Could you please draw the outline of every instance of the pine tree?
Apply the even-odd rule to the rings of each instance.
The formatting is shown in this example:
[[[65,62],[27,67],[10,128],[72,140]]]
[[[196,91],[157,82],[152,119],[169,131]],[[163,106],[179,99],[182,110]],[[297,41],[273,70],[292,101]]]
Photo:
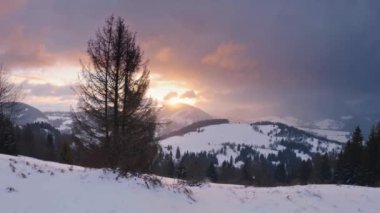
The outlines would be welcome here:
[[[251,170],[252,165],[252,161],[249,157],[244,160],[244,163],[241,169],[242,175],[241,173],[242,177],[243,184],[247,185],[251,185],[252,184],[254,179],[253,174]]]
[[[8,154],[11,155],[15,155],[16,153],[16,144],[15,140],[14,129],[13,125],[9,119],[2,114],[0,114],[0,153]]]
[[[61,159],[61,162],[67,164],[72,164],[73,162],[72,152],[69,144],[68,143],[64,143],[62,146],[60,155]]]
[[[177,147],[176,151],[176,155],[175,156],[178,161],[179,159],[180,161],[181,155],[179,147]]]
[[[175,170],[175,166],[172,158],[171,157],[167,159],[167,168],[166,175],[169,177],[174,177]]]
[[[375,135],[374,140],[377,145],[376,144],[377,150],[377,155],[376,153],[377,158],[375,168],[375,183],[376,185],[380,184],[380,124],[379,122],[375,128]]]
[[[328,183],[330,182],[332,177],[332,173],[331,169],[330,162],[329,158],[327,154],[325,154],[322,159],[320,170],[320,181],[323,183]]]
[[[305,161],[302,161],[299,170],[299,175],[298,175],[300,180],[302,184],[307,184],[311,175],[312,169],[312,162],[309,160]]]
[[[347,142],[341,157],[338,161],[339,166],[338,171],[339,175],[339,180],[346,184],[362,184],[365,182],[364,177],[364,171],[362,162],[363,154],[363,148],[362,144],[363,140],[361,130],[358,126],[354,132],[350,141]]]
[[[122,175],[127,175],[128,172],[148,172],[158,153],[158,146],[155,138],[156,122],[156,110],[151,100],[144,97],[149,85],[149,72],[146,67],[146,63],[142,63],[142,54],[140,48],[136,43],[135,33],[131,32],[121,18],[110,17],[103,28],[98,31],[95,38],[89,41],[87,52],[91,62],[90,66],[84,66],[79,79],[80,84],[76,91],[79,97],[78,109],[81,113],[73,113],[75,124],[74,132],[79,135],[83,142],[100,147],[104,152],[104,164],[117,171]]]
[[[46,154],[46,159],[48,160],[52,160],[52,161],[56,160],[55,154],[54,139],[53,135],[50,133],[48,133],[46,140],[46,149],[47,153]]]
[[[215,167],[213,163],[210,163],[209,167],[208,167],[206,176],[208,177],[210,181],[215,182],[219,181],[218,180],[218,175]]]
[[[233,160],[233,157],[231,156],[230,155],[229,166],[232,167],[234,166]]]
[[[280,183],[285,183],[287,181],[287,177],[285,167],[286,166],[282,163],[281,163],[277,165],[275,172],[275,179]]]
[[[379,138],[380,130],[380,126],[376,126],[378,127],[372,129],[369,135],[368,140],[364,149],[363,162],[363,163],[365,183],[369,185],[375,185],[380,176],[379,177],[380,156],[379,158],[380,152],[380,142]]]

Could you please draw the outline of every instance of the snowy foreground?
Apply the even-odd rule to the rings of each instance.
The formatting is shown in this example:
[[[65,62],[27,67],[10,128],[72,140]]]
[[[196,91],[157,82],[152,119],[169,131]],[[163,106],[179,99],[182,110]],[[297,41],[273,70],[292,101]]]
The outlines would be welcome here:
[[[163,186],[155,186],[150,182],[146,182],[141,178],[116,179],[116,175],[102,170],[89,169],[48,162],[25,157],[14,157],[0,154],[0,212],[36,212],[40,213],[49,212],[59,213],[64,212],[115,212],[219,212],[349,212],[380,212],[380,203],[378,199],[380,195],[380,189],[372,188],[348,186],[322,185],[317,185],[286,187],[264,188],[211,184],[206,183],[200,186],[189,187],[179,184],[177,180],[162,178]]]

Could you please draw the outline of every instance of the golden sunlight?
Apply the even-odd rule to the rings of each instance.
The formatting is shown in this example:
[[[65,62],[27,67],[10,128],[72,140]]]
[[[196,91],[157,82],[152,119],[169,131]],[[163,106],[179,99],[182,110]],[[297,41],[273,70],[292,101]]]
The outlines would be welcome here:
[[[169,104],[172,105],[182,104],[195,105],[196,103],[196,99],[182,98],[181,98],[175,97],[177,98],[172,98],[166,102]]]
[[[178,83],[169,81],[161,81],[157,80],[155,81],[154,81],[150,89],[148,90],[147,95],[157,101],[158,103],[162,104],[166,104],[175,105],[180,103],[184,104],[195,105],[197,101],[196,98],[188,98],[182,97],[180,96],[191,89],[183,86],[184,85],[179,85]],[[172,94],[171,98],[170,96],[169,98],[168,94]]]

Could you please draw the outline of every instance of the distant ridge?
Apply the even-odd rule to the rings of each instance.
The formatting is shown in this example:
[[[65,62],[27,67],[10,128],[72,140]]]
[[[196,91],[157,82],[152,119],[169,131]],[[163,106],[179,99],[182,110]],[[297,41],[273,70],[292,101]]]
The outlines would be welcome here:
[[[49,123],[49,121],[46,115],[42,112],[36,108],[30,105],[24,103],[18,102],[14,102],[16,103],[12,103],[12,109],[7,109],[6,107],[6,113],[8,113],[11,115],[11,119],[16,125],[23,126],[29,123],[44,122]]]

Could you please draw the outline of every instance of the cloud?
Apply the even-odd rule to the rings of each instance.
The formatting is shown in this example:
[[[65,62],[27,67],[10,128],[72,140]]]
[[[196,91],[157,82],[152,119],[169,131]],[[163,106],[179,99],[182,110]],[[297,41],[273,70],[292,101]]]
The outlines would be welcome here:
[[[193,90],[189,90],[185,92],[179,97],[184,98],[193,99],[197,97],[197,95]]]
[[[79,60],[82,59],[85,61],[88,60],[87,55],[82,51],[74,49],[63,50],[55,52],[50,51],[43,40],[46,36],[42,32],[38,32],[34,35],[26,31],[24,26],[17,26],[2,40],[0,40],[0,62],[5,65],[6,68],[11,69],[16,68],[20,69],[29,68],[38,68],[47,67],[55,65],[59,63],[66,65],[80,65]]]
[[[165,96],[163,99],[164,101],[168,101],[174,98],[178,97],[178,93],[173,91],[170,92],[166,95]]]
[[[73,90],[71,88],[72,85],[66,85],[60,86],[47,83],[45,84],[32,84],[27,81],[21,84],[23,89],[29,94],[31,94],[35,96],[54,96],[61,97],[66,96],[64,97],[70,96],[74,96],[75,94]]]
[[[61,110],[66,111],[70,110],[69,106],[75,106],[76,96],[74,92],[71,88],[71,85],[64,85],[60,86],[47,83],[45,84],[35,84],[28,81],[24,81],[21,85],[22,85],[22,89],[24,98],[21,101],[28,103],[42,110],[47,110],[52,111]]]
[[[223,43],[218,46],[217,49],[207,55],[202,59],[202,63],[210,65],[213,65],[224,69],[231,70],[239,70],[244,68],[246,69],[250,69],[254,67],[254,63],[246,58],[247,50],[246,46],[242,44],[238,43],[231,42],[229,43]]]
[[[172,58],[173,56],[172,49],[168,47],[163,47],[165,48],[161,48],[155,56],[156,59],[161,62],[169,62]]]
[[[1,0],[0,3],[0,19],[3,16],[9,15],[10,14],[21,7],[22,6],[26,3],[26,0]]]
[[[178,2],[171,0],[158,3],[153,1],[86,0],[76,1],[48,0],[28,1],[26,6],[22,8],[21,0],[0,0],[0,18],[2,25],[0,32],[0,60],[8,69],[21,68],[20,75],[27,74],[44,78],[33,80],[42,84],[46,82],[62,85],[76,78],[78,68],[73,68],[70,73],[65,69],[58,70],[60,63],[78,63],[78,59],[82,57],[79,51],[85,51],[87,42],[94,34],[97,28],[102,26],[106,17],[111,14],[122,15],[132,30],[138,32],[137,37],[144,53],[145,59],[152,59],[149,68],[153,73],[160,74],[167,83],[162,84],[153,79],[150,86],[156,88],[156,97],[161,99],[171,91],[177,91],[177,100],[186,91],[196,87],[197,103],[215,113],[225,112],[245,117],[249,115],[292,115],[299,117],[319,114],[326,118],[332,115],[350,115],[357,116],[356,112],[379,111],[380,102],[378,93],[380,87],[377,82],[380,77],[380,29],[379,0],[360,1],[356,3],[321,1],[293,1],[285,3],[276,3],[272,1],[242,1],[238,3],[227,0],[202,2],[202,7],[189,1]],[[263,106],[251,111],[258,102]],[[15,30],[15,26],[26,26]],[[35,70],[45,70],[44,74]],[[60,81],[55,83],[52,79]],[[360,98],[367,95],[365,99]]]
[[[0,41],[0,61],[5,64],[6,67],[19,68],[25,68],[47,66],[52,65],[56,59],[52,55],[47,49],[44,43],[40,41],[34,39],[26,35],[24,27],[19,26],[14,29],[5,39]]]

